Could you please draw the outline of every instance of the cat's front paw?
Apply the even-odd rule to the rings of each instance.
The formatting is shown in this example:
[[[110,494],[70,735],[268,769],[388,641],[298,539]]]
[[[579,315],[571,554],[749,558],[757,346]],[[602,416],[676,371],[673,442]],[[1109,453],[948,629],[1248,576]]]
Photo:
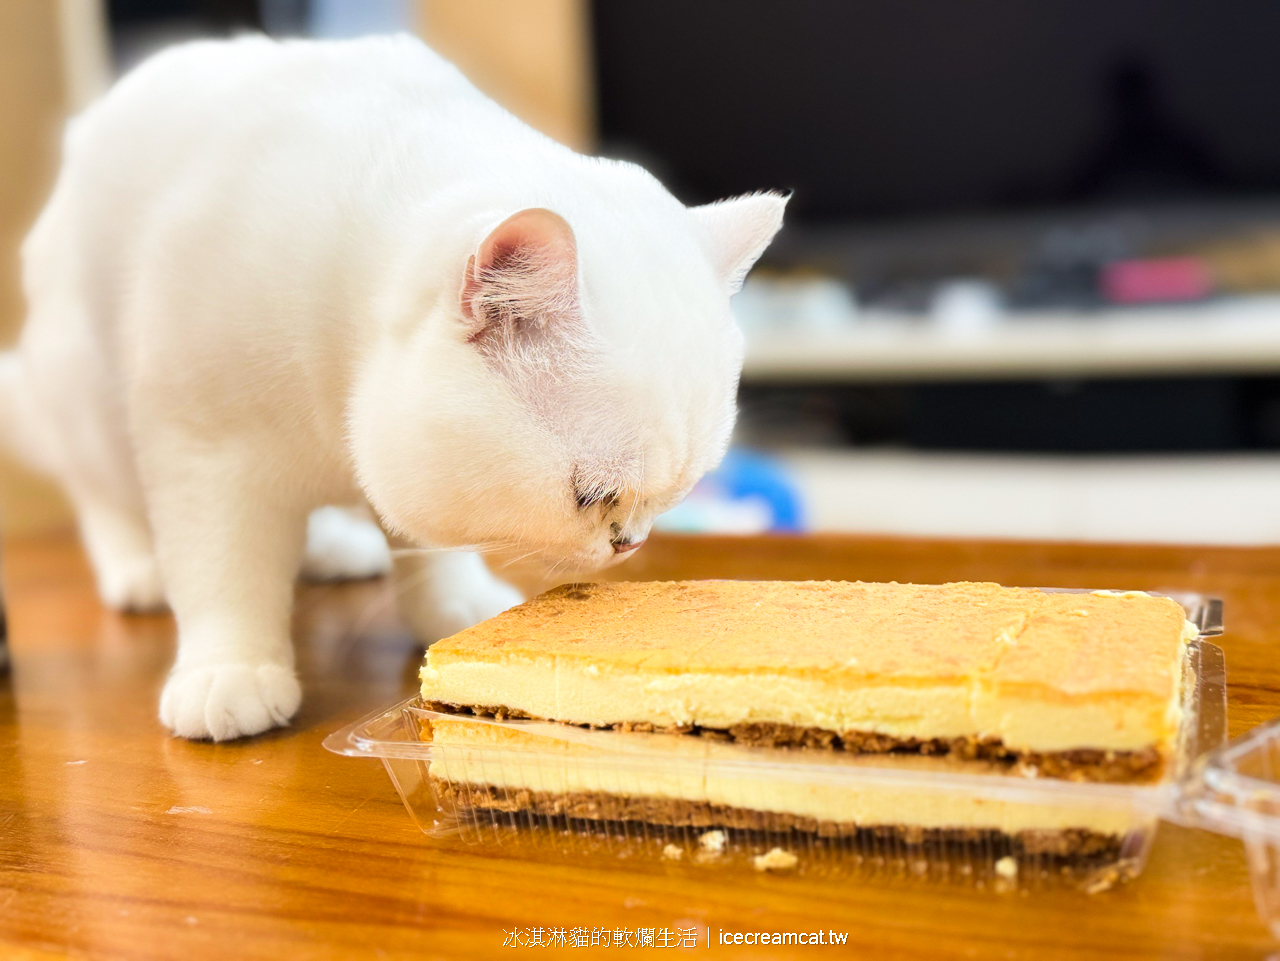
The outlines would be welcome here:
[[[438,637],[449,636],[495,616],[523,602],[524,598],[518,591],[506,584],[496,579],[482,589],[474,590],[464,596],[455,596],[440,603],[433,614]]]
[[[301,698],[301,688],[292,669],[282,665],[269,663],[260,665],[240,664],[174,668],[164,687],[160,703],[160,719],[169,730],[180,737],[221,741],[260,733],[274,727],[285,725],[298,709]]]
[[[99,593],[104,603],[116,610],[128,613],[150,613],[164,610],[167,605],[157,563],[153,556],[141,554],[114,558],[108,563],[99,562],[98,579]]]
[[[358,580],[382,576],[390,572],[392,565],[391,555],[384,534],[376,524],[342,508],[331,506],[314,510],[309,517],[306,545],[301,572],[305,579],[316,581]]]
[[[485,576],[465,579],[449,579],[426,590],[401,598],[401,609],[416,637],[427,644],[456,633],[492,617],[522,602],[524,598],[516,589],[484,572]]]

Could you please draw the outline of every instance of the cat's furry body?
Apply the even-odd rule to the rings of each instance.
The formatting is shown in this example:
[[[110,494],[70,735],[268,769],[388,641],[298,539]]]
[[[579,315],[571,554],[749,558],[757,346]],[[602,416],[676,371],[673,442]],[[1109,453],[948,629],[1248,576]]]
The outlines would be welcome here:
[[[650,523],[722,455],[732,423],[742,341],[729,315],[728,297],[781,223],[783,200],[764,194],[703,208],[685,208],[638,167],[579,156],[518,123],[419,42],[400,36],[339,43],[275,42],[260,38],[186,45],[153,57],[69,127],[57,188],[24,247],[24,281],[31,311],[18,351],[0,358],[0,418],[16,447],[63,482],[75,505],[105,600],[126,609],[171,604],[179,625],[179,651],[162,699],[161,719],[179,735],[222,739],[286,722],[300,703],[289,636],[291,595],[311,511],[326,504],[370,502],[394,542],[531,553],[570,573],[601,567],[644,537]],[[429,641],[503,609],[519,599],[472,554],[406,555],[403,607],[415,629]]]

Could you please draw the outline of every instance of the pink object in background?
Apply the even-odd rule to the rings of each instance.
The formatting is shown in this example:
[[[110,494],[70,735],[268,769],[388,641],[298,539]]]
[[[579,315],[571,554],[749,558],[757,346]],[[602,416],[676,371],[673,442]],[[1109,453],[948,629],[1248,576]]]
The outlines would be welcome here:
[[[1199,257],[1177,257],[1124,260],[1111,263],[1102,268],[1099,280],[1101,292],[1106,301],[1117,304],[1139,304],[1143,303],[1200,300],[1213,292],[1213,280],[1209,265]]]

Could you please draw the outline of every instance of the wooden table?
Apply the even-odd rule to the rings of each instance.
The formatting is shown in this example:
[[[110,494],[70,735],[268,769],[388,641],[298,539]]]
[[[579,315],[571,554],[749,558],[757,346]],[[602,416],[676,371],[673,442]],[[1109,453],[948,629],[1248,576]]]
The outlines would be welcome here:
[[[291,729],[223,746],[168,738],[156,721],[156,697],[172,652],[173,626],[168,617],[120,617],[99,608],[80,550],[66,538],[5,544],[5,574],[12,626],[13,671],[0,686],[0,959],[87,956],[109,958],[475,958],[500,954],[505,933],[514,928],[706,926],[724,930],[848,931],[849,948],[713,949],[760,957],[807,957],[836,950],[850,957],[948,958],[1265,957],[1279,950],[1255,915],[1240,843],[1170,826],[1162,828],[1145,875],[1132,884],[1094,896],[1066,891],[1003,894],[954,887],[902,883],[833,885],[800,877],[715,874],[688,864],[564,863],[554,855],[530,859],[426,837],[411,823],[379,763],[329,755],[319,743],[331,731],[412,691],[421,652],[391,614],[389,587],[379,583],[300,588],[296,631],[307,700]],[[857,578],[883,580],[993,579],[1007,584],[1198,590],[1225,598],[1232,733],[1238,733],[1280,712],[1280,550],[1150,548],[843,538],[775,539],[655,539],[626,570],[633,577]]]

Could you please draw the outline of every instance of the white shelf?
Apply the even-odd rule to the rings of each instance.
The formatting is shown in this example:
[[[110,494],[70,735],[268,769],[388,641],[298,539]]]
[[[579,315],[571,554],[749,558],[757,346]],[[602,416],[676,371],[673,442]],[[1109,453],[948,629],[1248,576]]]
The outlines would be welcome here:
[[[748,382],[929,380],[991,378],[1280,373],[1280,297],[1267,296],[1175,307],[1099,311],[1091,313],[1013,314],[983,330],[952,332],[930,324],[925,317],[865,311],[846,327],[830,330],[748,330],[743,379]]]
[[[1280,487],[1280,454],[1099,457],[988,455],[867,451],[791,450],[781,454],[799,490],[810,530],[901,535],[1113,542],[1237,545],[1272,545],[1280,543],[1280,514],[1268,509]]]

